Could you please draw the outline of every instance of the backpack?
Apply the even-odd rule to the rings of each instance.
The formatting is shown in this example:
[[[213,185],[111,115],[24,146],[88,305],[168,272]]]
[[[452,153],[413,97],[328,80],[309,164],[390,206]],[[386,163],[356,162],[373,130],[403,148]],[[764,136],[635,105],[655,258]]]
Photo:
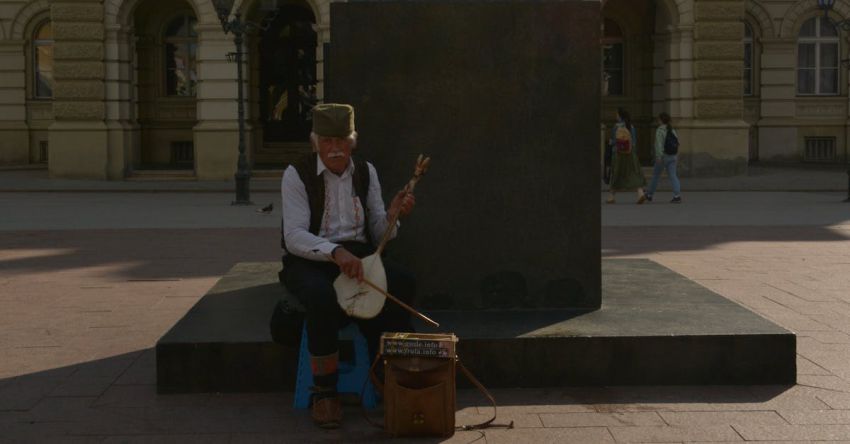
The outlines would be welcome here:
[[[615,133],[615,141],[616,149],[618,153],[627,154],[631,152],[632,146],[632,138],[630,130],[623,126],[618,126]]]
[[[678,139],[674,132],[672,128],[668,126],[667,132],[665,137],[663,150],[664,154],[669,155],[675,155],[678,153],[679,143]]]

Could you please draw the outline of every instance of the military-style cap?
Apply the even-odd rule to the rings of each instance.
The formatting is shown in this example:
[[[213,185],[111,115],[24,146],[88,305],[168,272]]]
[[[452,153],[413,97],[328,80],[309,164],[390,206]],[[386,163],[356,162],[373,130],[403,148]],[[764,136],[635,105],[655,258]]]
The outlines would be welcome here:
[[[344,138],[350,136],[355,129],[354,120],[354,110],[352,106],[345,104],[328,103],[326,104],[318,104],[313,109],[313,124],[312,131],[319,136]]]

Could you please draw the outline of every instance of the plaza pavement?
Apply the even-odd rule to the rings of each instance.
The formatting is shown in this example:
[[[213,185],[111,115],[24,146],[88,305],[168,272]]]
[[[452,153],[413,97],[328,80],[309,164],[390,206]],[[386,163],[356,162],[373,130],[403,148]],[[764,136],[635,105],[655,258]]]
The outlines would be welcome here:
[[[92,184],[75,188],[25,172],[0,170],[0,234],[0,442],[374,442],[384,436],[366,425],[356,407],[346,407],[344,428],[337,431],[317,431],[305,411],[293,411],[289,393],[156,395],[153,345],[235,262],[278,260],[279,196],[272,179],[251,194],[255,203],[276,203],[273,215],[257,214],[254,207],[231,207],[232,193],[205,183],[190,183],[177,194],[177,183],[150,182],[124,189],[126,182]],[[650,258],[798,334],[798,386],[628,387],[493,390],[500,405],[498,422],[515,421],[516,429],[458,432],[449,442],[507,443],[572,442],[850,442],[850,203],[844,203],[846,174],[832,170],[789,170],[783,182],[782,171],[768,168],[762,180],[740,178],[726,189],[773,191],[697,192],[698,181],[686,182],[683,205],[668,205],[669,192],[659,192],[653,204],[635,206],[630,195],[618,195],[619,204],[602,206],[602,256]],[[483,419],[491,411],[476,392],[463,390],[459,395],[459,425]],[[731,179],[705,179],[703,185],[721,187]],[[418,200],[424,208],[428,194],[423,187]]]

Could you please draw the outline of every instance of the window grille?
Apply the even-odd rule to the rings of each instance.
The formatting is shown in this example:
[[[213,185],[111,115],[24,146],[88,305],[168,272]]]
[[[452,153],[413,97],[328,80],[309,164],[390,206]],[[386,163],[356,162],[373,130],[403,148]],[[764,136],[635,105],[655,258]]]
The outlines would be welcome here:
[[[171,162],[174,166],[181,167],[193,167],[194,163],[194,147],[192,141],[171,141]]]
[[[833,162],[836,158],[836,141],[835,137],[805,137],[805,144],[804,161],[813,162]]]

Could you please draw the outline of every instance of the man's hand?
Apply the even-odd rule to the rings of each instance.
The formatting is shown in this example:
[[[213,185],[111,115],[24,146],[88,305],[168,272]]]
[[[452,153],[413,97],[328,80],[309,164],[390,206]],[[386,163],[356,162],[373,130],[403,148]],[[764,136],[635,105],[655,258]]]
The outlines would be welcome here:
[[[412,210],[415,205],[415,199],[414,195],[403,190],[400,190],[394,197],[391,202],[389,210],[387,214],[388,218],[397,212],[402,217],[407,216]]]
[[[361,260],[352,254],[343,247],[337,247],[332,254],[332,259],[339,267],[341,272],[347,276],[360,282],[363,280],[363,269]]]

